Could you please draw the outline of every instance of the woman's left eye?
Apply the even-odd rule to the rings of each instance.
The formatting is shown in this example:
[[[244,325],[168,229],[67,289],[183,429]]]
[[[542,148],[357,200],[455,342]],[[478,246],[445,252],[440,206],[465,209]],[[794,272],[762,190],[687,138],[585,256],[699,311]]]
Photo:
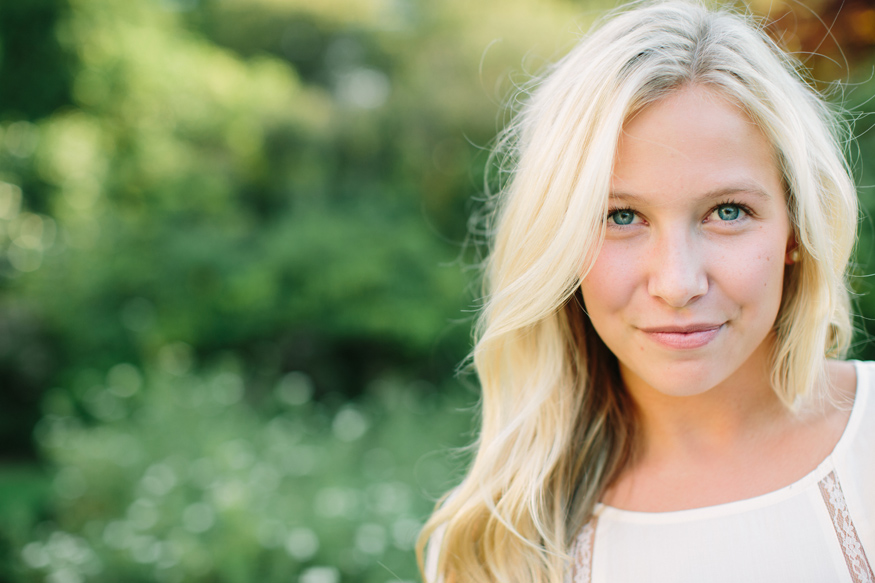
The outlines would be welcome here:
[[[745,212],[743,208],[739,205],[733,204],[724,204],[717,207],[713,212],[720,221],[733,221],[742,217]]]
[[[635,219],[635,213],[630,209],[619,209],[609,213],[608,218],[612,220],[614,224],[623,226],[632,224]]]

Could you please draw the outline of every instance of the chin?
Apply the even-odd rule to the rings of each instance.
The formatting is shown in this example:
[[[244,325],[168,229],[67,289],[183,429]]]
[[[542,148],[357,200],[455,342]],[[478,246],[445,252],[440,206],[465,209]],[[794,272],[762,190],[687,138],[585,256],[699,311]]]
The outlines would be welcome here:
[[[718,369],[712,364],[697,362],[678,362],[654,367],[647,371],[643,371],[640,366],[630,367],[620,364],[620,370],[624,383],[632,392],[651,391],[670,397],[690,397],[703,394],[714,388],[731,376],[730,372]]]

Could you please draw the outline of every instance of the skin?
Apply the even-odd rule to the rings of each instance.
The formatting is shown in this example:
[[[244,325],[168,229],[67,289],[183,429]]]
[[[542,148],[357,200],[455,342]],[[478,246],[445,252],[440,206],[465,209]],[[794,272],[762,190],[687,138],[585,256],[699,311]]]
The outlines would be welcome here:
[[[626,124],[617,146],[605,241],[592,269],[580,283],[585,305],[596,331],[618,359],[622,378],[640,413],[641,447],[635,460],[605,494],[604,502],[629,510],[666,511],[707,506],[755,496],[783,487],[810,472],[831,452],[847,422],[848,410],[827,405],[803,415],[792,415],[777,399],[769,384],[769,355],[774,343],[773,327],[781,303],[785,268],[793,263],[791,253],[795,246],[782,180],[769,140],[741,109],[705,87],[689,86],[645,109]],[[853,368],[847,363],[829,363],[829,379],[840,395],[851,397],[855,385]]]

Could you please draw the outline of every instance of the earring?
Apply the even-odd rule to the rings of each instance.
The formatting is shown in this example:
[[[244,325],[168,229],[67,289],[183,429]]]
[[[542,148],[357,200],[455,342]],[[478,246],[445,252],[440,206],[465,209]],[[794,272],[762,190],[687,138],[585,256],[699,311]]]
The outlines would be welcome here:
[[[789,259],[794,263],[798,262],[800,258],[800,253],[798,249],[793,249],[789,254]]]

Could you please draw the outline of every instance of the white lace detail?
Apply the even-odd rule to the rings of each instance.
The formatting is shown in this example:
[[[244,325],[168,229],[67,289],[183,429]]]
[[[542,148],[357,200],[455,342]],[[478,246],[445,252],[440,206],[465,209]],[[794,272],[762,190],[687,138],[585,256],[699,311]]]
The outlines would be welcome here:
[[[571,578],[570,583],[591,583],[593,552],[597,517],[594,517],[584,526],[572,545],[571,554],[573,561],[571,568]]]
[[[875,576],[869,563],[848,510],[842,490],[834,471],[818,482],[820,490],[831,517],[853,582],[858,583],[875,583]]]

